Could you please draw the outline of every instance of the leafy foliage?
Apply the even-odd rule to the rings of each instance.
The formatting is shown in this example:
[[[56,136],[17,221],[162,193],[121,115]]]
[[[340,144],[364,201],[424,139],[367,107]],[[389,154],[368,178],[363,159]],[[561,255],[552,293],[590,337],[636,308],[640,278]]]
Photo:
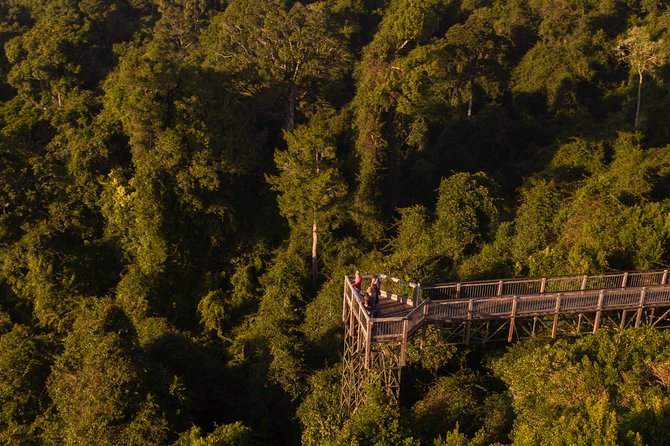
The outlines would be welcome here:
[[[660,0],[493,0],[261,0],[8,0],[0,3],[0,444],[140,444],[386,444],[666,444],[668,365],[664,334],[640,330],[552,344],[522,343],[508,351],[454,349],[435,328],[426,333],[426,348],[409,347],[411,387],[398,403],[372,388],[368,404],[347,421],[339,413],[342,277],[355,271],[386,274],[421,283],[520,275],[559,275],[621,269],[666,268],[670,262],[670,140],[668,78],[669,6]]]

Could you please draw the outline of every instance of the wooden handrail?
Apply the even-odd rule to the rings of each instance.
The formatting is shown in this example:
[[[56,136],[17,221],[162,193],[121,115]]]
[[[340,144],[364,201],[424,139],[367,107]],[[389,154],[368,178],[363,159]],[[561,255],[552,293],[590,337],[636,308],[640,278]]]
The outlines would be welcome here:
[[[549,285],[560,283],[567,283],[565,287],[556,287],[548,292],[559,292],[581,290],[617,289],[624,289],[632,287],[666,285],[668,278],[668,269],[663,270],[632,271],[566,276],[504,279],[455,282],[421,286],[421,290],[434,300],[463,298],[464,290],[469,290],[469,297],[481,298],[485,297],[490,298],[506,295],[531,295],[546,292]],[[651,279],[651,283],[640,284],[635,279],[642,276]],[[589,286],[588,282],[593,280],[608,281],[612,284],[600,283],[595,286]],[[442,297],[440,291],[451,291],[452,296]],[[506,292],[505,288],[513,288]],[[527,286],[526,291],[521,287]],[[571,281],[575,284],[570,286]]]
[[[505,283],[522,283],[535,281],[545,279],[560,279],[583,278],[584,274],[579,274],[577,275],[547,276],[525,277],[504,279],[485,279],[466,281],[459,281],[447,282],[425,285],[422,286],[423,289],[431,289],[441,287],[454,286],[459,284],[463,285],[482,284],[498,284],[500,280],[501,280]],[[660,269],[656,270],[636,270],[590,274],[585,275],[590,278],[621,276],[625,274],[631,275],[638,274],[644,274],[665,273],[669,271],[668,269]]]
[[[649,305],[645,300],[645,293],[657,290],[669,290],[661,295],[661,303],[670,305],[670,287],[666,286],[668,270],[634,271],[593,275],[582,275],[489,281],[457,282],[448,285],[461,290],[470,285],[481,285],[490,287],[491,295],[434,300],[414,301],[414,306],[405,316],[385,317],[371,317],[356,296],[349,277],[345,276],[345,302],[343,306],[343,320],[346,316],[347,303],[367,342],[375,342],[375,333],[382,333],[379,339],[400,341],[418,330],[422,326],[433,321],[471,321],[475,319],[500,319],[547,315],[555,318],[560,314],[572,314],[582,312],[592,312],[600,314],[606,302],[608,310],[613,308],[638,310],[638,316],[642,308],[658,306],[660,301]],[[537,285],[537,291],[529,293],[500,294],[505,285],[511,283],[517,284],[532,283]],[[574,290],[551,290],[548,285],[561,280],[574,282]],[[379,278],[419,289],[431,289],[431,285],[424,288],[420,285],[380,274]],[[601,288],[589,288],[589,282],[598,279]],[[372,326],[384,327],[377,330],[373,331]],[[643,281],[635,278],[644,277]]]

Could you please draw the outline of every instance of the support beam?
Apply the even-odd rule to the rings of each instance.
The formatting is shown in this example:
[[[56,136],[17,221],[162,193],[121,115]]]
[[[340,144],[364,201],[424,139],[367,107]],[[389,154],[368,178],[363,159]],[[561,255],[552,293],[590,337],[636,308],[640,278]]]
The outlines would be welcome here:
[[[469,345],[471,332],[472,316],[473,307],[474,303],[473,299],[470,299],[468,304],[467,317],[467,321],[466,326],[464,343],[465,345]]]
[[[516,314],[517,302],[517,298],[516,294],[513,298],[512,304],[512,308],[510,316],[510,321],[508,337],[508,342],[512,342],[513,338],[513,334],[515,329],[515,322]]]
[[[646,291],[646,287],[643,287],[640,293],[640,298],[638,306],[635,324],[635,328],[639,327],[641,322],[642,314],[644,308],[645,302]]]
[[[557,296],[554,314],[554,318],[552,327],[551,338],[554,339],[556,338],[557,329],[560,311],[561,300],[561,296],[560,292]]]
[[[593,333],[596,333],[600,323],[604,294],[604,290],[600,290],[598,300],[597,310],[594,323],[593,329]]]

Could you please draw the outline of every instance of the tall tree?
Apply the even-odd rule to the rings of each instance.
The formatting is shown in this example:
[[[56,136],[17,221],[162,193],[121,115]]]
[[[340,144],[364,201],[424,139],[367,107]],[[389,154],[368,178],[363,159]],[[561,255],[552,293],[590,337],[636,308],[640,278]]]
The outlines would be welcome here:
[[[493,94],[498,88],[495,75],[499,68],[499,60],[503,51],[503,40],[497,36],[493,27],[493,15],[491,10],[486,7],[473,11],[464,23],[452,26],[445,35],[447,46],[446,51],[453,59],[453,65],[457,75],[465,85],[468,97],[467,118],[472,117],[475,88],[478,82]]]
[[[667,49],[662,41],[652,41],[649,31],[642,27],[635,26],[628,30],[625,36],[618,43],[616,47],[616,52],[620,60],[627,62],[638,74],[637,102],[635,117],[635,129],[638,127],[641,102],[641,95],[643,79],[646,74],[653,75],[658,68],[667,62],[669,57]]]
[[[325,82],[333,82],[348,71],[349,59],[344,40],[333,31],[328,3],[323,1],[306,3],[277,0],[237,0],[231,2],[225,12],[214,18],[207,34],[209,60],[213,65],[222,66],[228,70],[245,73],[247,88],[269,87],[278,89],[283,102],[284,129],[292,131],[296,123],[295,114],[297,106],[311,95],[319,91]],[[250,74],[255,79],[249,84]]]
[[[336,226],[344,220],[346,211],[343,200],[347,192],[346,186],[338,169],[335,142],[336,134],[332,132],[339,127],[336,115],[329,111],[321,111],[314,115],[308,124],[297,127],[294,131],[284,133],[288,149],[275,151],[275,162],[281,174],[268,178],[275,190],[279,192],[278,203],[282,214],[288,219],[296,233],[301,234],[311,225],[312,239],[311,259],[312,263],[312,281],[316,284],[318,273],[317,251],[319,231],[327,231]]]

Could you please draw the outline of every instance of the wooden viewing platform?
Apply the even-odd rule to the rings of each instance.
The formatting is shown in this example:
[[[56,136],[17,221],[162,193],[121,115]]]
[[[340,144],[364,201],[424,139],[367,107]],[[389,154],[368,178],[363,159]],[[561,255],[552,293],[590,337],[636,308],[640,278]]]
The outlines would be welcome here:
[[[345,327],[341,402],[344,410],[351,414],[365,399],[362,384],[379,382],[390,392],[397,396],[400,390],[400,373],[405,361],[408,342],[420,332],[423,347],[426,327],[431,324],[440,324],[444,329],[447,342],[454,344],[466,344],[499,340],[510,342],[521,338],[545,335],[555,339],[558,333],[575,334],[594,332],[600,328],[618,330],[642,325],[665,326],[670,312],[670,287],[668,283],[668,270],[654,270],[585,275],[462,282],[424,286],[379,274],[381,297],[374,318],[366,311],[351,284],[351,278],[345,275],[342,319]],[[363,277],[364,284],[370,279],[369,275]]]

